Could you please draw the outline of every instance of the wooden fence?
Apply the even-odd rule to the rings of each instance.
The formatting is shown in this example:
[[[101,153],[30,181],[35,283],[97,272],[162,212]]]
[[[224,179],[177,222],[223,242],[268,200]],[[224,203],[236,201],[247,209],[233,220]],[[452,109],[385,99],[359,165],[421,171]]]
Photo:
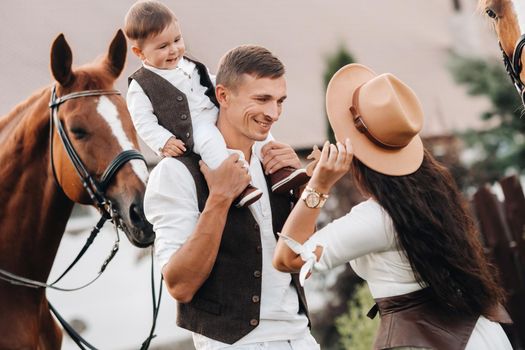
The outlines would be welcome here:
[[[500,271],[500,278],[508,296],[506,307],[514,321],[513,325],[504,327],[515,349],[525,349],[525,196],[518,177],[511,176],[499,181],[505,198],[501,202],[489,187],[481,187],[475,194],[472,201],[473,207],[488,254]]]

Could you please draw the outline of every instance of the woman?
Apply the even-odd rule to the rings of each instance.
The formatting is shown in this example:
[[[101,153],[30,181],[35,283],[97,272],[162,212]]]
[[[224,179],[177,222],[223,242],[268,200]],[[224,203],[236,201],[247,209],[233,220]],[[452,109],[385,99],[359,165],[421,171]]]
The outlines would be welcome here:
[[[434,160],[424,148],[419,135],[423,122],[423,113],[417,97],[407,85],[391,74],[377,75],[365,66],[352,63],[338,71],[331,80],[327,92],[327,108],[330,121],[338,140],[345,140],[345,144],[324,145],[319,162],[308,185],[284,226],[274,256],[274,265],[281,271],[301,271],[301,281],[312,269],[325,269],[349,262],[356,273],[366,280],[376,304],[371,311],[371,317],[379,310],[381,321],[374,347],[378,350],[403,347],[444,349],[513,349],[498,322],[511,322],[502,305],[504,297],[494,278],[495,273],[485,259],[473,221],[448,171]],[[353,208],[350,213],[314,233],[316,219],[334,184],[350,169],[360,190],[369,199]]]

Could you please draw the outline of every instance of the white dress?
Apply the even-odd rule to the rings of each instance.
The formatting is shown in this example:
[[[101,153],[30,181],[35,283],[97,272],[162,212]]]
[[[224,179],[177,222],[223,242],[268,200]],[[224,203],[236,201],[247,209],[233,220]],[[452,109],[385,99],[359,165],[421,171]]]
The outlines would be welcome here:
[[[318,262],[313,263],[313,270],[325,270],[349,262],[354,271],[366,281],[373,298],[391,297],[416,291],[422,288],[417,282],[407,259],[396,243],[395,232],[391,218],[376,201],[370,199],[352,208],[349,213],[329,224],[314,234],[303,246],[308,251],[302,252],[303,259],[307,260],[311,253],[318,245],[323,247],[323,253]],[[466,347],[467,350],[478,350],[513,349],[500,324],[480,316]],[[306,263],[303,269],[310,269]],[[307,271],[303,270],[301,274],[305,275]]]

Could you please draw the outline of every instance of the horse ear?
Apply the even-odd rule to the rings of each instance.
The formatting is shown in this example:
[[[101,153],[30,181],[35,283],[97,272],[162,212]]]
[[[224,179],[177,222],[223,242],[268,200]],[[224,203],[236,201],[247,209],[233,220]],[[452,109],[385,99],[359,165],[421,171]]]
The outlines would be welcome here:
[[[72,62],[72,52],[63,34],[60,34],[55,40],[52,45],[51,52],[51,67],[52,73],[57,82],[59,82],[62,86],[66,87],[72,83],[74,79],[74,75],[71,70]]]
[[[126,59],[127,50],[127,46],[126,39],[121,29],[119,29],[116,34],[111,43],[109,49],[106,63],[109,70],[114,77],[118,78],[124,67]]]

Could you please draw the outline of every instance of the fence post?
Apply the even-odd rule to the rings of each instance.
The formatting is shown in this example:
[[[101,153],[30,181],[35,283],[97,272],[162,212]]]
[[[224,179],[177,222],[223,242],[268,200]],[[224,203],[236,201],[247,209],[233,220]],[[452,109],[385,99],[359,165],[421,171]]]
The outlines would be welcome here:
[[[498,268],[501,282],[508,296],[507,305],[508,310],[514,322],[513,327],[506,327],[515,348],[520,350],[525,342],[525,303],[523,303],[522,289],[520,281],[522,279],[517,277],[520,273],[515,261],[514,254],[515,250],[513,247],[515,244],[505,218],[502,206],[494,194],[486,186],[478,189],[473,198],[473,202],[481,233],[484,239],[486,248],[489,250],[492,261]]]
[[[508,226],[516,245],[515,249],[517,254],[519,257],[519,266],[522,267],[522,273],[520,277],[522,281],[522,287],[524,287],[523,278],[524,280],[523,270],[525,267],[525,196],[521,185],[517,176],[513,175],[505,178],[499,181],[505,197],[504,208],[507,220]]]

